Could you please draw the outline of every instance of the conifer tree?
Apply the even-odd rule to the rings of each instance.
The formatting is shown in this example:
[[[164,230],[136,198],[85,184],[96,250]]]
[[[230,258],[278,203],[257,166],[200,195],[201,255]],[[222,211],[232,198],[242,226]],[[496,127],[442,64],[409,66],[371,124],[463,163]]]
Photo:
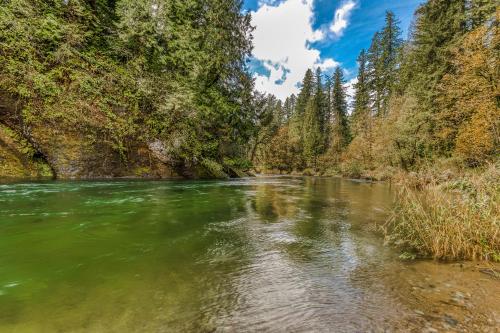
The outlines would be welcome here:
[[[331,76],[328,76],[326,82],[324,89],[326,97],[325,104],[326,102],[325,112],[326,112],[324,120],[325,131],[324,136],[325,146],[325,150],[328,150],[330,144],[331,132],[331,121],[333,116],[332,103],[333,102],[332,93],[333,84]]]
[[[456,41],[458,37],[463,36],[466,31],[466,25],[465,0],[431,0],[417,8],[415,25],[412,38],[414,46],[412,54],[415,74],[414,79],[412,84],[416,95],[423,110],[427,110],[433,113],[437,112],[434,101],[437,95],[437,85],[443,76],[450,71],[451,63],[450,47]]]
[[[495,3],[495,1],[487,0],[469,0],[467,5],[469,12],[469,25],[472,30],[482,25],[489,20],[492,20],[495,12],[498,7],[498,3]]]
[[[317,158],[322,151],[322,137],[320,129],[320,113],[316,99],[312,97],[307,103],[304,117],[303,130],[303,152],[304,158],[308,166],[312,167],[316,167]]]
[[[358,65],[358,70],[357,81],[354,87],[355,92],[354,94],[352,108],[352,125],[351,127],[354,135],[366,134],[369,130],[371,121],[370,100],[370,96],[367,65],[368,63],[366,51],[363,49],[357,59]]]
[[[290,117],[295,113],[297,104],[297,98],[295,94],[292,94],[290,97]]]
[[[306,72],[302,82],[301,90],[297,98],[296,109],[296,116],[301,117],[304,115],[308,101],[314,92],[314,75],[311,69],[308,69]]]
[[[295,111],[291,119],[289,136],[294,143],[300,147],[297,148],[300,152],[304,143],[304,136],[303,138],[305,118],[306,108],[314,93],[314,75],[311,69],[308,69],[305,74],[302,84],[301,90],[297,98],[295,109]]]
[[[317,68],[315,78],[315,83],[316,85],[314,95],[314,99],[316,104],[318,123],[319,121],[319,136],[321,137],[320,141],[321,141],[320,145],[317,150],[321,153],[324,151],[326,134],[328,125],[326,121],[327,115],[328,110],[327,109],[328,105],[322,81],[322,73],[320,68]]]
[[[283,126],[285,124],[286,118],[285,112],[282,101],[281,100],[277,100],[276,104],[274,106],[274,115],[275,123],[278,128]]]
[[[377,31],[372,39],[372,40],[367,56],[368,62],[367,66],[368,72],[368,83],[370,87],[371,103],[374,115],[382,115],[382,105],[384,89],[382,52],[381,38],[381,34]]]
[[[291,103],[291,97],[287,97],[285,100],[285,102],[283,104],[283,109],[285,120],[288,121],[293,113],[293,108]]]
[[[283,106],[284,110],[284,113],[286,117],[286,121],[288,122],[293,116],[295,114],[296,110],[297,96],[296,98],[295,94],[293,94],[288,97],[287,97]]]
[[[393,12],[387,10],[385,20],[385,25],[380,34],[380,42],[381,52],[380,56],[381,76],[381,112],[385,117],[387,110],[389,100],[393,90],[393,86],[397,76],[397,67],[398,54],[402,45],[401,34],[401,30],[399,27],[399,23]]]
[[[349,143],[351,139],[348,118],[346,92],[344,85],[345,81],[341,67],[337,67],[334,73],[333,80],[333,89],[332,93],[334,122],[333,121],[332,140],[332,148],[338,153],[342,151]]]

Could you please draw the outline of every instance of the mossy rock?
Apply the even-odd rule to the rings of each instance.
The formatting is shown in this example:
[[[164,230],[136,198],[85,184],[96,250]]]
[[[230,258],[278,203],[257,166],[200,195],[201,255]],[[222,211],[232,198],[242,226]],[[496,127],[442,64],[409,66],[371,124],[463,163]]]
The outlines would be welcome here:
[[[225,172],[222,165],[212,160],[208,159],[204,159],[199,166],[196,171],[197,178],[208,179],[228,179],[229,175]]]
[[[225,166],[225,172],[232,178],[241,178],[248,177],[248,174],[242,170],[239,169],[231,166]]]
[[[42,159],[38,157],[34,148],[16,132],[6,126],[0,125],[0,179],[31,179],[52,178],[53,174],[49,165]]]

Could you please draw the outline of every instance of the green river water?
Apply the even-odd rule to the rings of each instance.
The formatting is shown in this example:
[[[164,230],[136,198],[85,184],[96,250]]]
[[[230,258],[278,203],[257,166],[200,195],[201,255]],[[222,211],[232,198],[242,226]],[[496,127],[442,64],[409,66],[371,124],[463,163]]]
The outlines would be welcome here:
[[[476,327],[482,331],[495,331],[498,323],[498,301],[484,305],[489,294],[498,292],[498,282],[478,272],[477,264],[463,265],[444,265],[428,261],[411,263],[401,261],[396,250],[385,246],[376,226],[384,223],[392,202],[391,186],[330,178],[261,177],[227,181],[132,181],[15,183],[0,185],[0,332],[335,332],[465,330]]]

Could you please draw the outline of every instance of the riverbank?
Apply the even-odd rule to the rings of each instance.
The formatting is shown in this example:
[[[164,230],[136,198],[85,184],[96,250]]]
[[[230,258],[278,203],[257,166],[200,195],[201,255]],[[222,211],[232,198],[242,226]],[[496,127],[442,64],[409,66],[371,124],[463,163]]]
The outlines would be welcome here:
[[[32,181],[52,179],[65,180],[77,179],[86,180],[113,179],[219,179],[238,178],[248,176],[245,166],[240,164],[238,159],[226,159],[219,161],[206,158],[189,162],[176,158],[164,142],[159,140],[151,141],[141,140],[137,138],[129,142],[126,153],[121,154],[102,143],[90,140],[81,133],[61,129],[34,127],[30,135],[0,123],[0,182],[8,182],[28,180]]]
[[[409,257],[421,257],[445,260],[475,260],[500,261],[500,186],[498,180],[500,176],[500,170],[497,165],[491,164],[480,169],[461,173],[443,172],[437,172],[433,169],[424,169],[418,172],[397,175],[394,179],[394,183],[398,185],[395,205],[392,215],[385,226],[387,242],[404,250]]]

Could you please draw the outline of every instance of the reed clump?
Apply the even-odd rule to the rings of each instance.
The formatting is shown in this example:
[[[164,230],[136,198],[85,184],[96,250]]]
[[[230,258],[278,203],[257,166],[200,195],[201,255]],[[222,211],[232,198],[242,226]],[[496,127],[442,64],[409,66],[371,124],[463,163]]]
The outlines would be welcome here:
[[[494,163],[482,169],[471,173],[454,174],[450,171],[440,172],[426,170],[421,172],[408,174],[396,178],[397,186],[397,197],[395,206],[389,219],[384,228],[387,242],[403,249],[413,255],[420,257],[430,257],[442,260],[477,260],[500,261],[500,168]]]

